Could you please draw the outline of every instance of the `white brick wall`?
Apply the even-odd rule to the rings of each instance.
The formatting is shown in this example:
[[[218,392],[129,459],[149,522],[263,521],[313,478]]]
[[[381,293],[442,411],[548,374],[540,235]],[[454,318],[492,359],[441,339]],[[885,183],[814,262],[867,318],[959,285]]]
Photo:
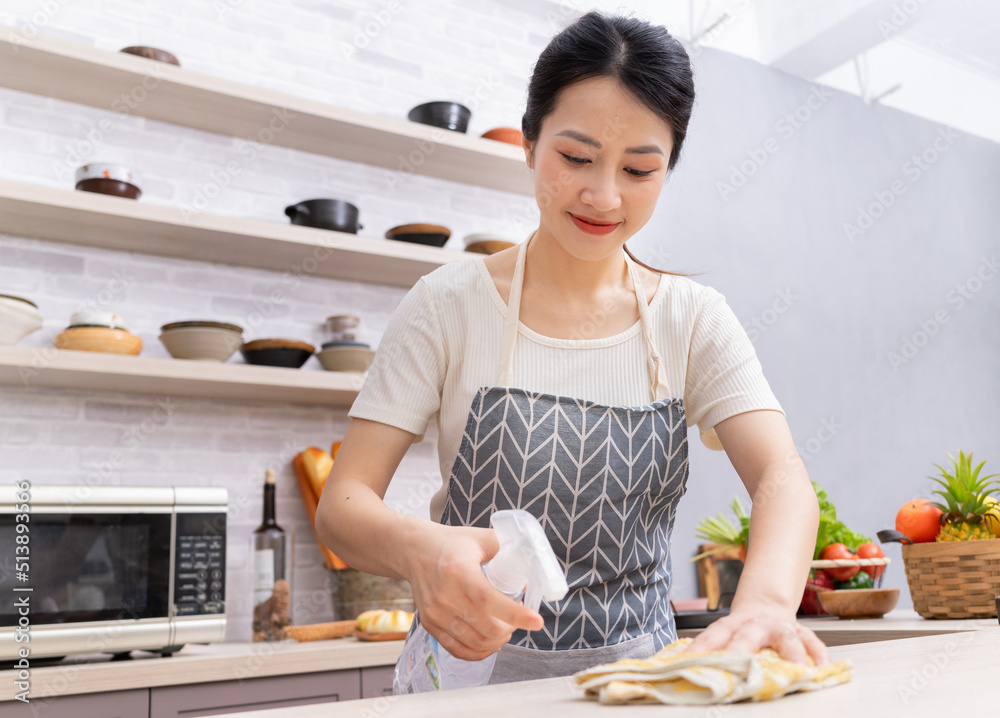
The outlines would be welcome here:
[[[81,0],[19,1],[0,6],[0,23],[112,50],[141,43],[174,51],[187,69],[366,112],[404,118],[410,107],[435,98],[470,102],[481,82],[495,87],[474,108],[470,135],[501,125],[519,125],[530,66],[547,38],[528,28],[543,26],[543,18],[507,9],[494,0],[342,1],[174,0],[169,3]],[[249,640],[248,540],[260,519],[262,478],[266,466],[279,468],[278,522],[296,534],[296,623],[331,620],[328,582],[288,463],[295,451],[310,445],[326,447],[345,432],[346,410],[0,386],[0,481],[27,479],[39,484],[98,482],[105,485],[224,485],[230,492],[228,583],[229,640]],[[459,249],[465,233],[491,230],[524,234],[536,211],[526,197],[415,176],[388,190],[384,170],[267,145],[248,163],[244,141],[0,88],[0,178],[71,190],[73,181],[64,168],[96,160],[125,162],[144,174],[144,203],[191,207],[225,164],[236,160],[244,168],[205,209],[213,213],[286,223],[282,208],[299,200],[321,196],[347,199],[359,205],[365,234],[379,236],[392,225],[430,220],[452,228],[450,248]],[[178,260],[0,235],[0,292],[31,297],[45,314],[45,327],[21,344],[48,347],[76,308],[92,304],[119,311],[144,342],[144,356],[168,356],[156,337],[163,322],[208,317],[245,326],[271,289],[282,285],[287,296],[247,337],[284,336],[320,343],[325,339],[322,324],[328,315],[350,311],[363,317],[362,339],[376,343],[404,290],[306,276],[293,292],[281,284],[282,272]],[[409,453],[386,497],[390,507],[422,516],[438,476],[433,436]],[[314,358],[303,370],[321,371]]]

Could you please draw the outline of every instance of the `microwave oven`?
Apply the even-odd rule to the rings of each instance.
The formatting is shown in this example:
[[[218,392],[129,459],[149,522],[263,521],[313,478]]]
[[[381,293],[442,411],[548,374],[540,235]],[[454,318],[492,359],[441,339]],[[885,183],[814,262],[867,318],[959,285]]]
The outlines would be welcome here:
[[[139,649],[170,655],[187,643],[221,642],[225,637],[226,544],[227,490],[213,487],[170,487],[50,486],[18,481],[0,488],[0,593],[0,661],[18,659],[25,647],[33,659],[99,652],[121,655]]]

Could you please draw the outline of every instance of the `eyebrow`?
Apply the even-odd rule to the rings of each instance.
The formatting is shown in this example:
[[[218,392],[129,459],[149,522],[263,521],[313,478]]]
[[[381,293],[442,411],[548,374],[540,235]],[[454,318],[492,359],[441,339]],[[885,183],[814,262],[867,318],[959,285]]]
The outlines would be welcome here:
[[[600,142],[584,134],[574,130],[565,130],[556,134],[559,136],[565,136],[591,146],[600,150],[602,146]],[[624,153],[635,154],[664,154],[658,145],[646,145],[627,148]]]

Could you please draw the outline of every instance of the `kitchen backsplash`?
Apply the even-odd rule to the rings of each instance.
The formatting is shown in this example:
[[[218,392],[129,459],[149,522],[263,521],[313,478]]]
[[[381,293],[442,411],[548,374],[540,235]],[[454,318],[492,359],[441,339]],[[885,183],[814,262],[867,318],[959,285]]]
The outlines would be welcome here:
[[[474,108],[469,134],[504,125],[519,126],[530,67],[550,35],[568,20],[545,3],[515,11],[493,0],[274,2],[259,0],[176,1],[166,4],[81,0],[7,3],[0,7],[0,23],[19,28],[26,38],[41,33],[113,51],[128,45],[146,44],[173,51],[186,69],[355,110],[402,118],[410,107],[432,99],[454,99]],[[289,466],[293,455],[310,444],[325,447],[342,436],[349,419],[344,409],[35,388],[0,387],[0,480],[107,485],[216,485],[229,489],[228,640],[250,639],[249,535],[260,522],[264,469],[278,468],[278,522],[296,536],[295,623],[332,620],[328,581]],[[120,113],[143,98],[140,91],[107,111],[0,88],[0,178],[72,190],[74,168],[93,160],[121,162],[143,173],[143,202],[286,223],[283,207],[303,199],[326,196],[349,200],[361,208],[362,235],[380,236],[391,226],[417,220],[451,227],[450,249],[460,250],[464,234],[491,230],[523,237],[538,215],[531,198],[376,168],[268,145],[266,133],[234,139]],[[276,336],[322,342],[324,318],[341,312],[362,316],[361,339],[375,344],[406,290],[309,276],[292,292],[280,283],[284,273],[114,251],[0,235],[0,291],[31,298],[45,315],[44,328],[21,343],[25,346],[49,346],[77,308],[96,307],[118,311],[144,342],[143,357],[167,357],[157,337],[159,326],[170,321],[207,318],[244,325],[247,339]],[[406,456],[385,500],[392,508],[425,516],[429,497],[439,480],[432,433]],[[267,298],[281,285],[287,298],[277,304]],[[313,358],[303,370],[321,370]],[[223,169],[235,160],[238,172]]]

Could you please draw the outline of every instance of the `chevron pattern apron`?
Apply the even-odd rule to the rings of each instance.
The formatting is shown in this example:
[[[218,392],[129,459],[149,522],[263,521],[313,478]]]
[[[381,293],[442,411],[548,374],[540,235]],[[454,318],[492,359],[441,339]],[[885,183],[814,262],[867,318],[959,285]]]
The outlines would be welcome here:
[[[460,449],[452,470],[442,524],[488,527],[491,514],[501,509],[522,508],[538,518],[567,573],[570,591],[562,601],[542,604],[543,629],[533,632],[517,631],[500,652],[491,682],[497,683],[570,674],[585,667],[625,657],[647,657],[677,638],[669,601],[672,582],[669,543],[677,504],[685,490],[688,471],[687,427],[681,398],[669,398],[662,362],[652,338],[647,301],[633,261],[623,253],[636,294],[642,331],[647,346],[651,404],[641,407],[614,407],[574,398],[529,392],[513,387],[514,358],[527,242],[519,250],[509,298],[496,386],[481,389],[474,398]]]

